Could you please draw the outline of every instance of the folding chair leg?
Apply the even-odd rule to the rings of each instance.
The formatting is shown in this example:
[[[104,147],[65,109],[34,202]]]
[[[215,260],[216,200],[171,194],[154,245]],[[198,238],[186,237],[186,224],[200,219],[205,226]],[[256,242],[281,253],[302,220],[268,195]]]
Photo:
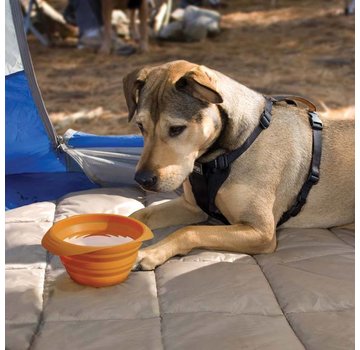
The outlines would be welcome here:
[[[29,4],[28,9],[24,17],[24,30],[26,34],[30,31],[40,42],[41,44],[45,46],[49,46],[51,44],[50,43],[47,37],[39,32],[34,26],[31,21],[31,12],[34,5],[35,5],[38,10],[40,8],[39,7],[36,1],[37,0],[30,0]]]

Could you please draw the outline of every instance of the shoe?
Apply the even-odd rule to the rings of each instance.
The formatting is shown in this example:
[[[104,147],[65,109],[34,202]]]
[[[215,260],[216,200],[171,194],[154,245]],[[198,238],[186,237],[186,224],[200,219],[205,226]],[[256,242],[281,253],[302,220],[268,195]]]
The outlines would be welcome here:
[[[135,53],[136,53],[136,48],[134,46],[130,45],[124,45],[119,47],[113,52],[116,54],[124,56],[129,56]]]
[[[98,49],[100,47],[102,38],[100,29],[95,28],[85,31],[79,39],[78,43],[78,47],[79,49],[84,48]]]

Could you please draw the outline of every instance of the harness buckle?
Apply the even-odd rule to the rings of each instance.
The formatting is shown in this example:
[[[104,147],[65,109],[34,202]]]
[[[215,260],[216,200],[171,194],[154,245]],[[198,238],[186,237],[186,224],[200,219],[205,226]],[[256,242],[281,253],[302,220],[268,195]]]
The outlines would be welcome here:
[[[316,172],[312,171],[309,177],[308,181],[312,183],[312,184],[316,184],[319,180],[319,174]]]
[[[312,129],[317,130],[322,130],[323,128],[323,124],[321,120],[316,112],[309,111],[308,113],[310,122]]]
[[[220,155],[214,160],[215,162],[215,168],[220,169],[224,169],[228,168],[229,164],[228,159],[226,155]]]
[[[262,114],[260,119],[260,123],[259,123],[262,129],[267,129],[269,127],[271,120],[271,113],[265,109]]]
[[[193,172],[198,174],[200,175],[203,175],[203,168],[201,163],[197,162],[194,163]]]

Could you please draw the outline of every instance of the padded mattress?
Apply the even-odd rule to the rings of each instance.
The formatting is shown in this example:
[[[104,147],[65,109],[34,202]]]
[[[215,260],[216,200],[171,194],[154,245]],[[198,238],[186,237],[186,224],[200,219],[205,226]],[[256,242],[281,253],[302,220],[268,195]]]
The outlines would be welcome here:
[[[344,228],[322,229],[278,229],[278,248],[275,253],[254,256],[220,251],[195,250],[183,257],[174,257],[154,271],[133,271],[123,284],[104,288],[95,288],[79,285],[70,279],[57,257],[44,250],[40,244],[42,237],[54,222],[69,216],[82,213],[111,213],[127,215],[145,206],[154,205],[175,197],[177,193],[165,194],[146,194],[136,187],[119,189],[98,189],[72,193],[54,202],[41,202],[6,211],[6,348],[12,350],[30,349],[41,350],[153,349],[181,350],[186,349],[209,350],[228,349],[354,349],[354,230]],[[145,244],[152,244],[179,227],[154,230],[155,238]]]

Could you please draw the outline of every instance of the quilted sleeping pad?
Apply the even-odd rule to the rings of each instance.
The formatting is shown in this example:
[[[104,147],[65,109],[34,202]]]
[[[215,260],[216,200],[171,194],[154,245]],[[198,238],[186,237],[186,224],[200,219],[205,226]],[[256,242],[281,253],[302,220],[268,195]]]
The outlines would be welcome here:
[[[218,251],[195,250],[183,257],[176,256],[154,271],[133,271],[126,281],[119,285],[103,288],[86,287],[73,282],[63,268],[58,258],[45,251],[40,244],[42,237],[55,221],[80,213],[111,213],[127,215],[145,206],[154,205],[173,197],[177,194],[147,194],[136,188],[120,189],[99,189],[69,194],[55,202],[40,202],[8,211],[6,217],[6,348],[10,350],[30,349],[35,350],[59,349],[90,350],[124,349],[129,350],[152,349],[156,350],[211,349],[353,349],[354,343],[354,231],[342,228],[326,229],[279,229],[278,234],[278,247],[275,253],[254,256]],[[153,243],[178,228],[155,230],[155,238],[146,244]]]

